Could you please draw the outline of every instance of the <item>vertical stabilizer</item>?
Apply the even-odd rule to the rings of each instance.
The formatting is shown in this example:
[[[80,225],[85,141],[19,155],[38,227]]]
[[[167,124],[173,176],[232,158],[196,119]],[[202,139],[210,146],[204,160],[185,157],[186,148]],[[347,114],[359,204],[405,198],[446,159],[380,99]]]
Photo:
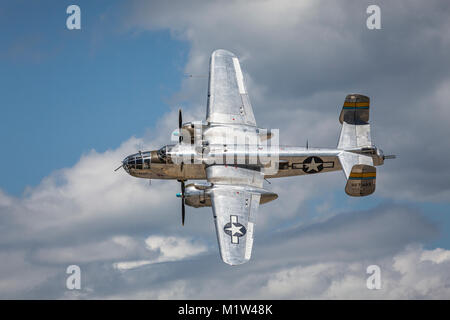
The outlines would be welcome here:
[[[370,131],[369,117],[370,99],[366,96],[358,94],[351,94],[346,97],[339,119],[342,125],[341,132],[337,148],[345,150],[368,147],[372,146]]]

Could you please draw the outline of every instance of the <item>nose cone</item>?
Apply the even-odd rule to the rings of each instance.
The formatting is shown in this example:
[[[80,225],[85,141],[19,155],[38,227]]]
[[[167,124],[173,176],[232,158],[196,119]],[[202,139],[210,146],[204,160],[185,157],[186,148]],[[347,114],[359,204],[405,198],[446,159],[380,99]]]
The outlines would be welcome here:
[[[126,157],[122,162],[124,170],[128,173],[130,173],[128,165],[128,158],[130,157]]]

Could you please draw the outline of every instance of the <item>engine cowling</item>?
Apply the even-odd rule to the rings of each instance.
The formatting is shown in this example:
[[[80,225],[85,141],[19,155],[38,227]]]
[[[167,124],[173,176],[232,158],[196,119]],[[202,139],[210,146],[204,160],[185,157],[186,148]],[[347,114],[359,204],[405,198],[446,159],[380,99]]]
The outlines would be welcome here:
[[[207,207],[211,206],[211,200],[209,195],[206,191],[207,187],[202,185],[190,184],[185,187],[185,204],[196,208],[201,207]]]
[[[190,184],[185,186],[185,204],[196,208],[203,207],[208,207],[212,206],[210,196],[207,190],[213,186],[210,184]],[[274,200],[278,198],[278,194],[266,191],[261,193],[260,204],[264,204]]]

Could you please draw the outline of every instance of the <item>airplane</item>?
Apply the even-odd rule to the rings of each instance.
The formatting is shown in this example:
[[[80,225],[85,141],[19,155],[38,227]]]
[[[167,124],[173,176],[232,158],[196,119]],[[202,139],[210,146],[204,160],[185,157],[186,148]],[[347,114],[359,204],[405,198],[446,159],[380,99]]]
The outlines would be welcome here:
[[[117,170],[123,167],[128,174],[135,177],[149,179],[175,179],[181,183],[181,192],[177,194],[181,201],[182,226],[185,221],[185,205],[196,207],[212,207],[220,254],[223,261],[230,265],[240,265],[250,260],[254,238],[255,226],[259,205],[275,200],[279,195],[263,188],[263,182],[268,179],[329,172],[342,170],[347,181],[345,191],[348,195],[357,197],[370,195],[375,191],[376,179],[376,166],[383,165],[385,159],[395,158],[395,155],[384,155],[382,150],[376,147],[371,140],[369,118],[370,98],[361,94],[347,94],[338,119],[342,126],[337,148],[320,148],[302,147],[283,146],[278,144],[276,131],[257,128],[253,111],[238,58],[230,51],[219,49],[212,53],[210,60],[206,121],[182,122],[182,113],[180,108],[178,119],[178,129],[175,133],[178,137],[178,143],[167,145],[157,150],[141,152],[127,156]],[[208,182],[184,184],[188,180],[205,180]]]

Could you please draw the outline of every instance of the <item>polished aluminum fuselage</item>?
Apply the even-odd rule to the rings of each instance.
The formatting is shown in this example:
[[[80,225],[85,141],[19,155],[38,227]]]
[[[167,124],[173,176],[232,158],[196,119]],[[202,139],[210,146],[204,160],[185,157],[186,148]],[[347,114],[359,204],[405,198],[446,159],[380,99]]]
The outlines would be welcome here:
[[[338,149],[312,148],[285,146],[274,147],[258,146],[252,148],[247,145],[240,145],[232,146],[224,144],[201,147],[183,143],[163,147],[164,150],[137,153],[128,157],[124,161],[124,168],[130,175],[141,178],[152,179],[201,180],[206,179],[206,169],[209,165],[218,163],[227,166],[262,168],[276,165],[276,170],[269,171],[265,174],[265,178],[274,178],[303,175],[307,174],[340,170],[341,166],[338,156],[342,151]],[[382,165],[382,159],[375,148],[362,151],[358,150],[354,152],[372,156],[375,165]],[[304,161],[313,157],[320,158],[321,164],[316,170],[309,170]]]

